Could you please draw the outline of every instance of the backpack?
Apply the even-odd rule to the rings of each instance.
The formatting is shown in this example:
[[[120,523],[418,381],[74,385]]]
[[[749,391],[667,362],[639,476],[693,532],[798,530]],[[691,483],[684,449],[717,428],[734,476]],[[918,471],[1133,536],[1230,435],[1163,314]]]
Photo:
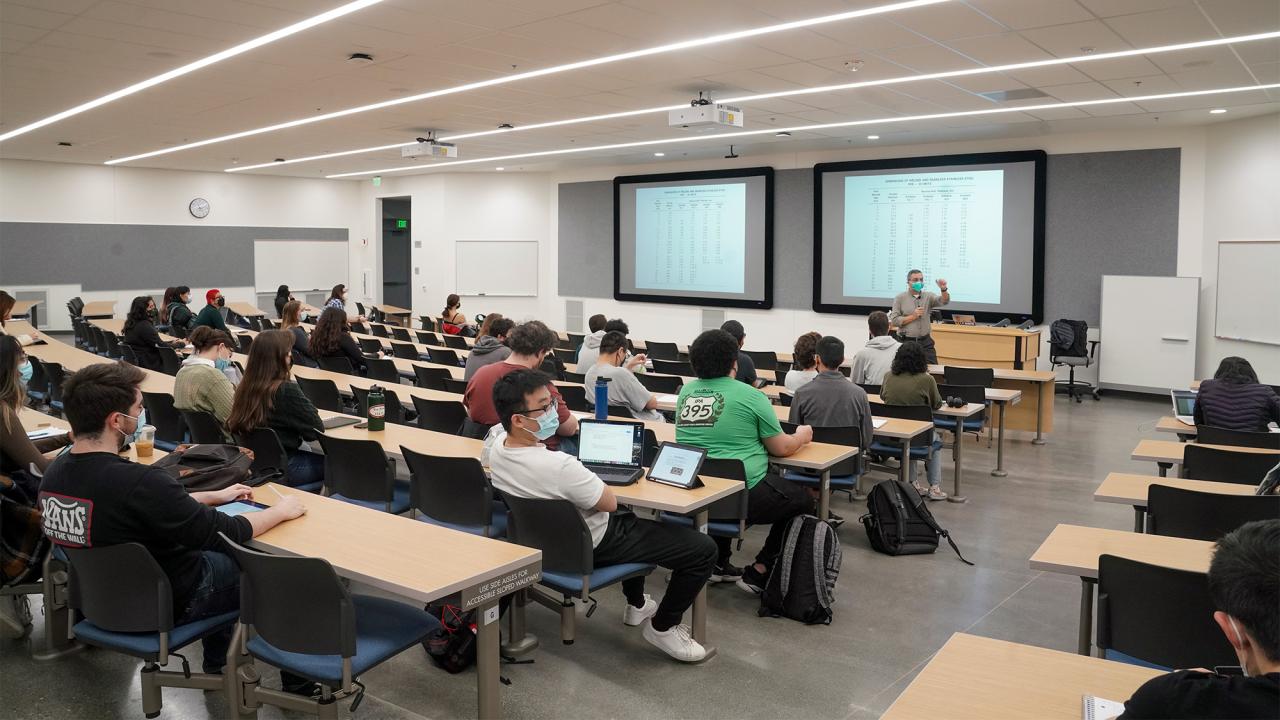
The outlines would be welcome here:
[[[237,483],[253,486],[261,485],[281,473],[265,474],[255,477],[251,476],[250,468],[254,460],[253,451],[231,444],[184,444],[152,464],[152,467],[163,469],[179,481],[189,493],[220,490]]]
[[[424,609],[427,613],[440,620],[440,627],[433,630],[421,641],[424,649],[435,664],[451,674],[459,673],[475,664],[477,655],[476,642],[477,633],[476,610],[464,611],[457,605],[442,601],[428,604]],[[457,599],[456,594],[452,599]]]
[[[809,514],[793,517],[788,525],[784,545],[778,560],[770,571],[761,599],[760,616],[787,617],[808,624],[830,624],[832,616],[831,608],[835,601],[834,593],[842,558],[841,546],[835,531],[828,523]]]
[[[940,527],[925,504],[924,500],[912,486],[899,480],[886,480],[874,486],[867,497],[868,513],[861,517],[873,550],[890,555],[931,554],[937,550],[939,536],[945,537],[961,561],[974,565],[963,557],[948,532]]]

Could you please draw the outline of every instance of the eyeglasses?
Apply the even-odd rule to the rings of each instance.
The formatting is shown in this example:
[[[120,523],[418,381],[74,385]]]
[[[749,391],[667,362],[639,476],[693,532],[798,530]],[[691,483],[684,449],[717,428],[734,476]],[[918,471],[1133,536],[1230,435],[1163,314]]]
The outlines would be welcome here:
[[[556,412],[558,409],[558,405],[556,401],[552,400],[547,407],[543,408],[525,409],[518,411],[521,414],[532,418],[534,413],[544,414],[548,412]]]

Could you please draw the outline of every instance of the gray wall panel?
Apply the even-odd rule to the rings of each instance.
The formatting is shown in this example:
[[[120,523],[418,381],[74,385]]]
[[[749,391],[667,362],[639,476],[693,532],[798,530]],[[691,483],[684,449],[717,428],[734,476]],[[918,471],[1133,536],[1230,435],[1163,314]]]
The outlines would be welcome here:
[[[613,208],[612,181],[598,181],[558,185],[558,288],[560,296],[613,298]]]
[[[774,292],[774,307],[788,309],[807,309],[812,307],[813,223],[812,169],[793,169],[775,172],[774,205],[774,250],[773,254]]]

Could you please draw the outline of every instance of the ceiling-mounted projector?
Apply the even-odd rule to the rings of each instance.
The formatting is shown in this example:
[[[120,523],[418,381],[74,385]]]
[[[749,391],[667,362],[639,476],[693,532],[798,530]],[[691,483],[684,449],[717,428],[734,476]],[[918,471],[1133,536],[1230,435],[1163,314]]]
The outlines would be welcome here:
[[[740,128],[744,126],[744,115],[740,107],[719,103],[715,103],[700,93],[697,99],[692,100],[689,107],[669,111],[669,126],[695,130],[711,130],[719,126]]]
[[[420,141],[413,145],[402,147],[402,158],[451,159],[458,158],[458,147],[453,144],[430,140],[426,141]]]

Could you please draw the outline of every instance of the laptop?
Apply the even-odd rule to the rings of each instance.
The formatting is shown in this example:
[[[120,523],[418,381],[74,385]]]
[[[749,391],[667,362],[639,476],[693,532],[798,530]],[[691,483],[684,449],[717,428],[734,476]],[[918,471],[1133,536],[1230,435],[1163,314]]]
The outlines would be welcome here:
[[[1195,391],[1185,390],[1171,390],[1171,396],[1173,404],[1173,411],[1176,418],[1181,422],[1190,426],[1195,426],[1194,411],[1197,394]]]
[[[976,316],[969,314],[952,314],[951,318],[955,324],[971,326],[976,325]]]
[[[696,488],[704,485],[697,476],[706,456],[706,451],[702,448],[670,442],[662,442],[647,476],[649,480],[688,489]]]
[[[626,486],[635,483],[642,475],[642,452],[644,436],[644,426],[641,422],[605,421],[584,419],[579,421],[579,444],[578,459],[608,485]]]

